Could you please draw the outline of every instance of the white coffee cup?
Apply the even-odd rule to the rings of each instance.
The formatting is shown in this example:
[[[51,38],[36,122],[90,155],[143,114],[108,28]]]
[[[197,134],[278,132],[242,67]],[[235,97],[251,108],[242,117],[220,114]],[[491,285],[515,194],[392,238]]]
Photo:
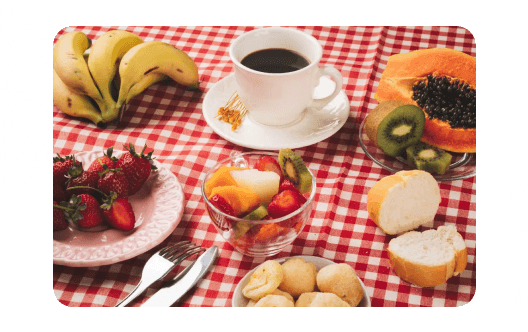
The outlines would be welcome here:
[[[264,125],[279,126],[291,124],[299,120],[305,110],[309,107],[320,110],[337,96],[342,87],[342,76],[338,70],[330,66],[318,67],[322,54],[322,47],[314,37],[301,31],[289,28],[272,27],[252,30],[240,36],[231,43],[229,50],[230,57],[234,65],[234,69],[238,95],[248,110],[248,115],[256,121]],[[254,52],[267,49],[286,49],[301,55],[309,61],[309,65],[295,71],[283,73],[270,73],[253,70],[241,64],[242,60],[248,55]],[[322,99],[313,99],[314,91],[323,75],[332,77],[335,83],[335,88],[332,94]]]

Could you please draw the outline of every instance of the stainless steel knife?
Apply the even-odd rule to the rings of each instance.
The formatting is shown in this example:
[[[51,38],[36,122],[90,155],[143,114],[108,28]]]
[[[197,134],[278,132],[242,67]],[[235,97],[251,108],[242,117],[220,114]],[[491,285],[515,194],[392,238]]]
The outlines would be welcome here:
[[[202,279],[216,259],[218,255],[218,248],[213,246],[202,254],[198,259],[165,285],[144,303],[140,306],[145,307],[169,307],[178,300],[201,279]]]

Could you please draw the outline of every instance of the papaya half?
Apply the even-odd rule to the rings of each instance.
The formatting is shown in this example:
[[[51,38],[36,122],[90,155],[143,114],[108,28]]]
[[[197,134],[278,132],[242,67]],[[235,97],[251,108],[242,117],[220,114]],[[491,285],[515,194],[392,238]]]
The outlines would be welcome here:
[[[422,109],[426,116],[424,131],[421,141],[448,151],[457,152],[476,152],[476,58],[459,51],[443,48],[433,48],[398,54],[390,56],[374,97],[379,102],[389,100],[401,101],[414,104]]]

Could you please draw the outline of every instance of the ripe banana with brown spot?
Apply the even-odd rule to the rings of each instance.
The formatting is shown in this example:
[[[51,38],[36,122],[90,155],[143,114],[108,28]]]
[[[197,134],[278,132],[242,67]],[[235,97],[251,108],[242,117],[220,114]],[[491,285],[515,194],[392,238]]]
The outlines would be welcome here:
[[[119,63],[123,57],[130,49],[139,44],[144,43],[142,39],[133,33],[122,30],[111,30],[100,36],[92,45],[88,59],[88,67],[95,83],[98,87],[104,101],[107,105],[107,109],[101,111],[104,122],[109,122],[117,118],[120,110],[115,107],[116,102],[112,96],[112,82],[118,70]]]
[[[65,34],[57,41],[53,49],[53,67],[62,82],[77,94],[84,94],[92,98],[97,104],[101,110],[106,110],[106,105],[100,92],[92,78],[88,66],[84,57],[84,53],[91,45],[91,41],[82,31],[74,31]]]
[[[134,88],[136,84],[145,84],[144,78],[149,75],[156,74],[163,74],[180,84],[185,85],[191,88],[197,88],[199,84],[199,77],[196,63],[184,52],[167,43],[158,41],[154,41],[143,43],[135,46],[126,53],[119,66],[119,73],[121,81],[118,100],[116,104],[117,109],[121,109],[124,104],[131,99],[128,95],[140,90],[140,87]]]
[[[85,95],[75,93],[62,81],[55,70],[53,70],[53,101],[60,110],[65,113],[72,116],[85,118],[90,120],[96,124],[102,123],[102,117],[96,105],[93,104],[89,97]]]

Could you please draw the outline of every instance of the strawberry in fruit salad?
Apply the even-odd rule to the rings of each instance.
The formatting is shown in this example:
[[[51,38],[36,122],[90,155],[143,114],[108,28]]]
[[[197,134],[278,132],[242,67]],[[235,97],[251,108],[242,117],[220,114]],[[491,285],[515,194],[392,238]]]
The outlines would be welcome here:
[[[268,211],[270,216],[275,219],[283,217],[289,214],[294,212],[302,206],[306,202],[306,198],[296,190],[286,189],[276,195],[268,205]]]

